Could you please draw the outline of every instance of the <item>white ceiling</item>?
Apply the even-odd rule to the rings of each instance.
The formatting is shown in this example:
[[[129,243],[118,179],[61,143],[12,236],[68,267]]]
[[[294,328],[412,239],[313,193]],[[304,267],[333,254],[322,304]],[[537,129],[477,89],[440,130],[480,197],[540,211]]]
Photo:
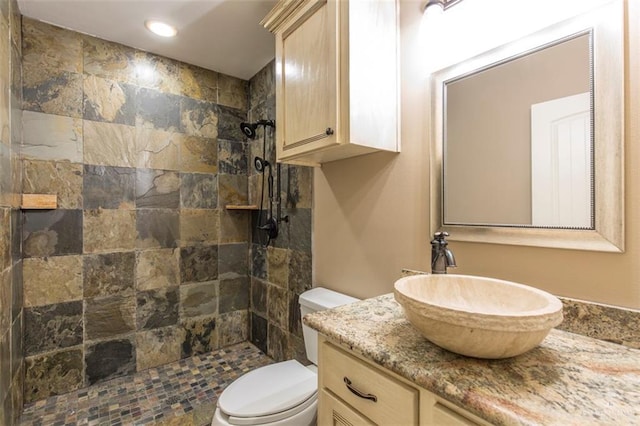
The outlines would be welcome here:
[[[25,16],[133,47],[244,79],[251,78],[274,57],[274,37],[258,23],[275,4],[276,0],[18,0],[20,11]],[[178,35],[171,39],[162,38],[151,33],[143,26],[146,19],[158,19],[174,25],[178,30]]]

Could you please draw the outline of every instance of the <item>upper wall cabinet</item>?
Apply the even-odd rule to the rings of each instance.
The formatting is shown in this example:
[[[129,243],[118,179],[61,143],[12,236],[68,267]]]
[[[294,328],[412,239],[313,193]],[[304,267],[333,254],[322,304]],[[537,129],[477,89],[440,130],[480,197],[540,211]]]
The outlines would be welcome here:
[[[313,165],[378,151],[399,152],[398,51],[398,6],[396,0],[280,0],[261,23],[276,36],[276,93],[277,153],[278,161],[297,164]]]

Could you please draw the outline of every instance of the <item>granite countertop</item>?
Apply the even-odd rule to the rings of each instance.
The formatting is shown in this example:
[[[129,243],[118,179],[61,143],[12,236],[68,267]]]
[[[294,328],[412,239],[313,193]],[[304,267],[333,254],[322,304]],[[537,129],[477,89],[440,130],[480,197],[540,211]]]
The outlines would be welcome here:
[[[539,347],[514,358],[502,360],[481,360],[453,354],[430,343],[406,320],[402,308],[394,299],[392,293],[329,310],[314,313],[304,316],[304,322],[330,339],[401,376],[494,424],[554,425],[577,425],[600,424],[613,425],[640,424],[640,350],[630,348],[559,330],[552,330]]]

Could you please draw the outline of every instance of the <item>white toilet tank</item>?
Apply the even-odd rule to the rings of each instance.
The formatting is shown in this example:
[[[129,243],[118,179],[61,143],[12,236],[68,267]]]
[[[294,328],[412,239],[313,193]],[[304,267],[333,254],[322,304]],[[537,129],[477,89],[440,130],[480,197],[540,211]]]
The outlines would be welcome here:
[[[301,318],[309,313],[328,309],[358,301],[359,299],[321,287],[317,287],[302,293],[299,297],[299,301],[301,313]],[[317,332],[303,323],[303,335],[307,358],[316,365],[318,361]]]

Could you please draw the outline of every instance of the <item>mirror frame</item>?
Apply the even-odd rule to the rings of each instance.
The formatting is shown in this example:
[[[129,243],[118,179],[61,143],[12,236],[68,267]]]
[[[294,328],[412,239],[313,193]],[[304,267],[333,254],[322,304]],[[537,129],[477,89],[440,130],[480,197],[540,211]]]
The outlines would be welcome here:
[[[624,40],[625,8],[622,0],[614,1],[577,17],[556,24],[516,41],[494,49],[432,74],[430,79],[431,109],[431,127],[430,184],[431,208],[430,227],[431,233],[446,231],[450,234],[449,240],[612,252],[624,252],[624,244],[624,67],[625,63]],[[585,32],[591,32],[592,40],[593,133],[594,177],[594,229],[575,229],[474,225],[445,225],[443,219],[443,193],[444,189],[443,168],[445,82],[484,69],[494,64],[525,55],[530,52]]]

